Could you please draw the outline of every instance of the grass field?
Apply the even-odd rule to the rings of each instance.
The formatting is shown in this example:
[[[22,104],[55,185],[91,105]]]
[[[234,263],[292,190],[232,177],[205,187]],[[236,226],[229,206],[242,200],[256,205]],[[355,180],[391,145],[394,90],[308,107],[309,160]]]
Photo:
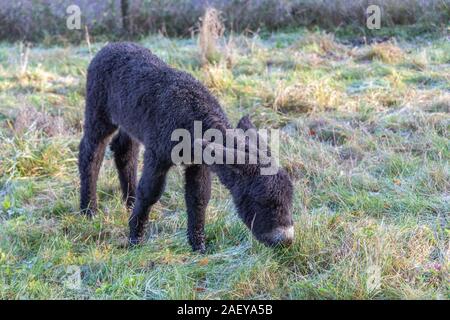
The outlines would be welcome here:
[[[92,55],[104,45],[55,47],[47,48],[36,46],[30,50],[27,65],[18,45],[0,43],[0,299],[32,298],[141,299],[375,299],[449,299],[450,141],[450,42],[448,36],[425,34],[419,37],[400,37],[383,43],[361,44],[352,37],[335,39],[332,34],[299,30],[295,32],[251,37],[235,36],[208,58],[211,62],[203,65],[196,39],[172,39],[152,35],[141,42],[170,64],[191,73],[205,83],[219,99],[233,123],[248,112],[258,127],[282,129],[281,161],[292,176],[295,188],[294,209],[296,240],[290,249],[269,249],[256,242],[238,218],[227,190],[214,178],[212,199],[207,211],[207,255],[193,253],[186,241],[186,219],[181,168],[174,168],[169,175],[168,186],[159,203],[152,208],[146,244],[132,250],[125,248],[128,214],[122,203],[117,176],[108,150],[99,181],[100,213],[91,221],[79,216],[77,158],[83,112],[86,69]],[[67,280],[72,266],[80,267],[82,283],[78,289],[68,285]]]

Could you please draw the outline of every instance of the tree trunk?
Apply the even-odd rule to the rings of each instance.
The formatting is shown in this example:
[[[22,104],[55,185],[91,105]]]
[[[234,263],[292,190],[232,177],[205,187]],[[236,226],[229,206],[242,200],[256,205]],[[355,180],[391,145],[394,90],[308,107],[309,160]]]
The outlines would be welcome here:
[[[121,6],[122,22],[122,26],[126,34],[129,34],[130,32],[130,25],[129,6],[129,0],[121,0]]]

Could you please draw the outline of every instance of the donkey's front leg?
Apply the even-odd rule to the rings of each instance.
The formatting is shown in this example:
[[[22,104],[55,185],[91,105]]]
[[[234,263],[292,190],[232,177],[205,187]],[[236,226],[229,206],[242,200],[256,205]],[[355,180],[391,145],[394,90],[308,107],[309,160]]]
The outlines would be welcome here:
[[[194,251],[199,251],[203,253],[205,252],[205,236],[204,231],[205,217],[205,213],[211,194],[211,180],[209,168],[204,165],[192,165],[187,167],[185,173],[185,180],[186,186],[185,191],[185,195],[188,217],[188,239]]]
[[[171,164],[163,163],[157,159],[149,149],[144,155],[144,168],[136,193],[136,202],[131,216],[129,221],[130,235],[130,244],[133,245],[138,244],[142,239],[144,228],[147,222],[150,207],[158,201],[164,191],[166,176]]]

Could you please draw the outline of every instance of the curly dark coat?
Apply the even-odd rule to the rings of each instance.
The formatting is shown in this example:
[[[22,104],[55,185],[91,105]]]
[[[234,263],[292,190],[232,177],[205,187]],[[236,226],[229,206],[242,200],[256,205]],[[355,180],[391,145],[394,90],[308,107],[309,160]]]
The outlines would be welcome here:
[[[91,216],[96,210],[96,185],[99,171],[109,138],[119,129],[111,144],[124,198],[128,206],[133,208],[129,223],[131,244],[137,244],[141,238],[151,205],[157,202],[163,192],[167,173],[172,164],[171,151],[176,143],[170,140],[174,129],[183,128],[193,133],[193,121],[202,121],[203,129],[215,128],[223,131],[232,127],[217,101],[200,82],[187,73],[171,68],[147,49],[131,43],[116,43],[107,45],[94,58],[88,68],[84,133],[80,144],[79,167],[81,182],[81,211]],[[292,203],[292,184],[286,172],[281,168],[276,175],[260,176],[248,166],[210,165],[186,165],[185,175],[186,193],[185,197],[188,216],[188,238],[194,250],[205,251],[205,238],[204,233],[205,211],[211,192],[210,168],[217,173],[221,182],[230,190],[241,218],[259,240],[267,244],[273,244],[291,241],[293,235],[291,207]],[[137,164],[140,142],[145,146],[143,174],[137,186]],[[243,118],[238,126],[244,129],[254,127],[248,118]],[[290,232],[274,232],[288,228]]]

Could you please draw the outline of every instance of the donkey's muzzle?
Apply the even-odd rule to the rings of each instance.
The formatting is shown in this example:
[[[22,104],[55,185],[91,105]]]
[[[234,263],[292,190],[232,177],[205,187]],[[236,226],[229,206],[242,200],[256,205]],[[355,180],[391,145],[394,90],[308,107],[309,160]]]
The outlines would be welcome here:
[[[294,226],[288,226],[286,227],[278,227],[274,230],[268,233],[263,234],[260,238],[263,243],[269,246],[279,246],[277,245],[286,246],[290,246],[292,243],[294,239]]]

